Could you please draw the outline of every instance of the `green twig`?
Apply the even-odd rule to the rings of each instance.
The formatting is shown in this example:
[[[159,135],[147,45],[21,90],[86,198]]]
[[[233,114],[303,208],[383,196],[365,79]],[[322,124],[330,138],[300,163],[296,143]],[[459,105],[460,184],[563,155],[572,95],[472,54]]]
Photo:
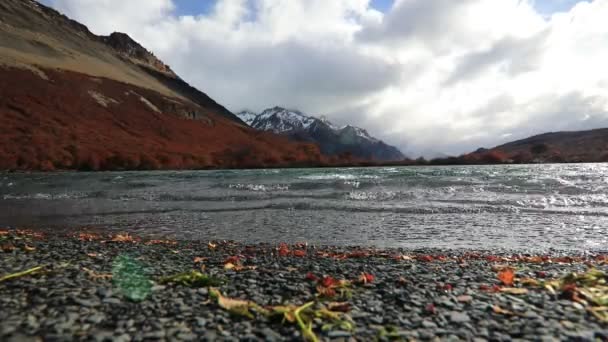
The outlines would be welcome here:
[[[0,282],[28,275],[36,272],[43,268],[45,266],[38,266],[24,271],[6,275],[0,278]]]
[[[312,330],[312,322],[305,323],[300,314],[303,311],[315,304],[315,302],[310,302],[303,305],[294,311],[294,315],[302,332],[304,339],[309,341],[318,342],[318,339]]]

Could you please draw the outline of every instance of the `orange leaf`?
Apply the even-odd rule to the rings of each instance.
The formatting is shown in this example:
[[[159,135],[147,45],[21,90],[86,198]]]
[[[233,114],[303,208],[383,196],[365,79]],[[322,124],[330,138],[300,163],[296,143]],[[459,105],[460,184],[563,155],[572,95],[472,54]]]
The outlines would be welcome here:
[[[294,250],[293,253],[294,256],[297,257],[305,257],[306,255],[306,251],[302,250]]]
[[[218,245],[211,242],[208,242],[208,248],[212,250],[214,250],[217,246]]]
[[[514,281],[514,270],[511,268],[507,267],[498,272],[498,279],[506,286],[512,286]]]
[[[230,264],[228,263],[234,264],[238,264],[240,262],[240,258],[237,256],[229,256],[224,262],[224,264]]]
[[[193,261],[195,263],[201,263],[209,259],[206,257],[195,257]]]

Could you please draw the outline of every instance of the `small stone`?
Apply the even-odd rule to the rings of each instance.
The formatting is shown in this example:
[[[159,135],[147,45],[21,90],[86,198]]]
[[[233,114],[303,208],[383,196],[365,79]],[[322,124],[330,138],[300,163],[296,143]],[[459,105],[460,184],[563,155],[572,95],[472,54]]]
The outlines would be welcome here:
[[[151,332],[144,334],[144,339],[160,339],[165,338],[166,335],[164,331],[155,331]]]
[[[196,321],[198,326],[202,327],[206,326],[207,322],[207,320],[203,318],[199,317],[196,317]]]
[[[186,341],[192,341],[196,339],[196,337],[194,334],[190,333],[180,333],[175,337],[179,340]]]
[[[331,338],[346,338],[351,337],[352,334],[350,332],[338,330],[334,330],[336,331],[331,331],[328,333],[328,337]]]
[[[118,299],[113,297],[108,297],[110,298],[105,298],[103,301],[104,304],[109,304],[118,305],[122,303],[121,300]]]
[[[456,323],[460,323],[469,322],[470,320],[469,316],[465,313],[453,311],[453,312],[450,313],[450,321]]]
[[[462,295],[457,297],[457,301],[461,303],[468,303],[472,301],[473,300],[472,296],[468,295]]]
[[[263,328],[265,329],[261,330],[261,335],[263,335],[266,341],[278,341],[282,340],[282,336],[270,328]]]
[[[102,322],[105,318],[105,316],[101,314],[95,314],[93,315],[88,317],[86,321],[93,324],[98,324]]]
[[[91,300],[86,299],[74,298],[73,301],[82,306],[89,307],[94,307],[99,305],[99,302]]]
[[[423,320],[421,324],[422,326],[423,327],[427,329],[433,329],[437,328],[437,325],[433,322],[429,320]]]

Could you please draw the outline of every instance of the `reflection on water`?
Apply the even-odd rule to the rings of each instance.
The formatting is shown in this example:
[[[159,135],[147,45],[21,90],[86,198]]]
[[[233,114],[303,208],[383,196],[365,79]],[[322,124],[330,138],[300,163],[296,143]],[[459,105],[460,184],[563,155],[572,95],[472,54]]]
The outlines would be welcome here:
[[[209,239],[230,239],[250,241],[305,241],[327,244],[366,244],[389,247],[505,248],[528,249],[606,249],[608,226],[608,164],[579,164],[575,165],[548,165],[366,168],[146,172],[0,174],[0,224],[10,226],[49,227],[60,230],[84,226],[135,232],[142,235],[168,235],[180,238]]]

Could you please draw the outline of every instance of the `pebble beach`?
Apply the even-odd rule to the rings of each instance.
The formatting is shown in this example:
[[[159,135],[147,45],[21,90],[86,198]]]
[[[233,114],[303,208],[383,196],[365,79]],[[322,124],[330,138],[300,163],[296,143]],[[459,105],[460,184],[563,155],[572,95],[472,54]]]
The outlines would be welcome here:
[[[573,253],[553,251],[540,256],[504,251],[498,253],[486,251],[422,249],[380,249],[357,247],[314,246],[306,244],[246,244],[227,241],[205,241],[143,240],[127,234],[105,235],[85,231],[67,235],[41,231],[0,230],[0,341],[154,341],[168,340],[247,341],[374,341],[450,340],[455,341],[565,340],[592,341],[608,339],[608,292],[606,288],[607,257],[601,253]]]

